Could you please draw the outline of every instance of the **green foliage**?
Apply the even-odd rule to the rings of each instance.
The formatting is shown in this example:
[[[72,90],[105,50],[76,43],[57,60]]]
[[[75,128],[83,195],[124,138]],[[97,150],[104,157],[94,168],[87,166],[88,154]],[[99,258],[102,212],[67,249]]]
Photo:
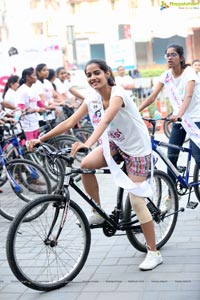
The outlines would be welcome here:
[[[147,78],[152,77],[156,77],[161,75],[165,70],[163,67],[163,69],[159,68],[161,69],[148,69],[140,70],[140,71],[142,75],[142,77]]]

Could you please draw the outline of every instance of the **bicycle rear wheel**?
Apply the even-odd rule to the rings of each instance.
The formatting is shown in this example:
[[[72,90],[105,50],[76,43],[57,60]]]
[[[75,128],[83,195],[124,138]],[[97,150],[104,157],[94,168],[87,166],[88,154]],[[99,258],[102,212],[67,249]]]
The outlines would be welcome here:
[[[153,179],[154,191],[153,198],[152,200],[156,207],[160,209],[162,207],[166,205],[166,201],[170,195],[170,207],[168,204],[168,210],[165,212],[160,214],[160,216],[157,220],[152,214],[154,224],[156,239],[156,245],[158,250],[165,245],[171,236],[174,230],[177,221],[178,213],[178,199],[176,191],[174,187],[173,183],[167,174],[159,170],[155,170]],[[138,250],[143,252],[147,252],[147,248],[146,241],[144,236],[139,222],[135,213],[131,207],[129,196],[127,196],[125,206],[124,217],[126,222],[134,221],[135,225],[135,229],[127,230],[126,233],[128,238],[131,244]]]
[[[3,193],[0,198],[0,215],[9,220],[13,220],[13,219],[18,212],[25,204],[27,202],[31,201],[41,195],[47,194],[51,194],[51,185],[48,177],[44,170],[38,165],[29,160],[21,159],[14,159],[6,164],[7,173],[7,177],[10,177],[4,185]]]
[[[19,281],[30,288],[41,291],[50,291],[62,287],[74,279],[82,269],[89,253],[91,240],[91,233],[87,219],[81,208],[73,201],[67,202],[66,199],[58,195],[47,195],[27,204],[16,217],[9,229],[7,240],[7,256],[8,262],[12,271]],[[45,206],[43,214],[40,214],[38,218],[26,223],[22,222],[27,218],[31,218],[31,215],[42,209]],[[56,239],[58,233],[61,228],[63,220],[63,214],[66,218],[63,227],[57,240]],[[78,220],[80,225],[76,225]],[[67,211],[64,210],[68,207]]]

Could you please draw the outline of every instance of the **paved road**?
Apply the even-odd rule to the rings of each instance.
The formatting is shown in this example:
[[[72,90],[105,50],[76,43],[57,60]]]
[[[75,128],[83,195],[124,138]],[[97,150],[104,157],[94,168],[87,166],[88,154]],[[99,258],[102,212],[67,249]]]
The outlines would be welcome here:
[[[125,236],[105,237],[101,229],[96,229],[92,231],[92,243],[90,253],[86,264],[80,273],[72,283],[58,290],[47,293],[42,293],[29,289],[17,281],[9,268],[6,258],[5,245],[7,232],[10,222],[0,217],[0,283],[0,300],[10,299],[15,300],[31,300],[35,299],[40,300],[62,299],[77,300],[130,300],[134,299],[139,300],[169,300],[167,299],[184,300],[188,299],[195,300],[200,300],[200,204],[195,210],[185,209],[185,212],[179,214],[178,222],[173,235],[161,251],[164,261],[164,263],[154,270],[146,272],[142,272],[138,270],[138,265],[144,259],[144,254],[139,252],[132,247]],[[107,212],[111,212],[115,204],[116,189],[110,176],[108,175],[99,177],[102,200],[102,205]],[[81,199],[80,203],[86,214],[90,214],[90,208]],[[185,195],[180,201],[180,206],[186,207],[187,199]],[[192,201],[196,200],[195,195],[192,193]],[[78,197],[74,196],[71,198],[75,199]]]

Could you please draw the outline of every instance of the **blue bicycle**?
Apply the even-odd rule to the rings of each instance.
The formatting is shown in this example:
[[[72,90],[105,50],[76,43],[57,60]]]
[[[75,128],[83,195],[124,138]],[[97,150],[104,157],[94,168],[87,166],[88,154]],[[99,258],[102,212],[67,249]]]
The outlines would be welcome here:
[[[176,179],[176,189],[179,196],[182,196],[188,194],[188,198],[187,207],[192,209],[197,208],[198,202],[191,201],[191,194],[194,189],[194,191],[196,196],[199,202],[200,200],[200,171],[199,167],[195,164],[192,176],[190,170],[192,155],[191,151],[191,147],[182,147],[164,142],[159,140],[155,139],[155,134],[156,122],[162,120],[167,121],[167,117],[165,118],[160,118],[159,120],[151,118],[142,118],[146,121],[149,122],[152,126],[151,140],[152,144],[152,148],[155,153],[160,157],[166,166],[172,173]],[[177,149],[181,152],[187,154],[186,162],[185,166],[179,166],[176,168],[171,162],[162,150],[161,147]],[[193,180],[189,180],[191,176]]]

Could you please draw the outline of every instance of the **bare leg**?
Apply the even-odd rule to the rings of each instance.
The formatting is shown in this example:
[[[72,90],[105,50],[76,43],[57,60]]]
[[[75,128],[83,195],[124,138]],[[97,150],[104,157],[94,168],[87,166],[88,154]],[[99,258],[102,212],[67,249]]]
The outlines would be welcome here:
[[[146,240],[147,244],[148,250],[152,251],[156,251],[157,249],[156,250],[155,235],[154,226],[153,221],[151,221],[144,224],[141,224],[142,230]]]
[[[81,163],[81,168],[92,169],[96,169],[104,167],[106,167],[106,162],[103,155],[102,151],[100,147],[97,147],[84,158]],[[93,174],[82,174],[82,181],[86,192],[96,203],[100,205],[99,187],[98,182],[95,175]]]
[[[103,153],[101,147],[97,147],[91,152],[83,159],[81,164],[81,168],[92,169],[97,169],[108,166],[104,158]],[[99,187],[98,182],[95,175],[93,174],[82,174],[82,181],[86,192],[99,206],[100,204]],[[117,153],[111,152],[111,156]]]
[[[141,224],[142,230],[145,237],[148,249],[148,250],[155,251],[156,251],[155,233],[153,221],[152,220],[145,223]],[[132,181],[136,183],[142,182],[147,179],[146,178],[141,176],[137,176],[129,174],[129,177]],[[148,219],[152,218],[151,217],[147,207],[145,206],[147,205],[143,205],[141,210],[144,211],[144,214],[147,215]],[[135,196],[137,201],[141,201],[143,199],[137,199],[140,197]],[[134,195],[132,195],[133,197],[134,198]],[[148,216],[149,214],[149,218]],[[148,211],[145,211],[146,210]]]
[[[99,186],[95,175],[93,174],[83,174],[82,177],[82,181],[86,192],[96,203],[100,205],[99,188]]]

